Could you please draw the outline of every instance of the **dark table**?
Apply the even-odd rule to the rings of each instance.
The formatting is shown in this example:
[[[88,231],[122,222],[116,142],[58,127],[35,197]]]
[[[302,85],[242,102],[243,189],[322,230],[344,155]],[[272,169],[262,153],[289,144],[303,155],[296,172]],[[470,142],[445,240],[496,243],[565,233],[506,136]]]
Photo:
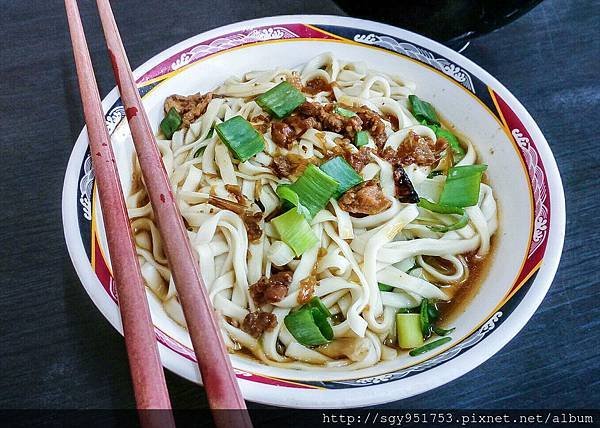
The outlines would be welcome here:
[[[0,287],[1,346],[0,357],[0,408],[134,408],[134,402],[122,337],[112,328],[88,298],[75,273],[67,253],[61,225],[61,191],[68,155],[84,123],[63,4],[59,1],[4,1],[0,5],[1,134]],[[464,53],[504,83],[519,98],[536,120],[550,143],[560,169],[567,199],[567,232],[562,261],[552,288],[531,321],[501,352],[468,374],[440,388],[412,398],[382,406],[388,408],[600,408],[600,308],[599,218],[600,202],[600,140],[598,136],[600,44],[598,34],[600,10],[598,1],[547,0],[517,21],[496,32],[476,39]],[[112,2],[132,67],[175,43],[203,31],[232,22],[268,15],[303,13],[342,13],[332,2],[316,0],[210,1],[177,1],[154,0]],[[114,86],[94,1],[85,0],[80,5],[102,97]],[[175,408],[205,408],[204,391],[199,387],[167,372],[167,382]]]

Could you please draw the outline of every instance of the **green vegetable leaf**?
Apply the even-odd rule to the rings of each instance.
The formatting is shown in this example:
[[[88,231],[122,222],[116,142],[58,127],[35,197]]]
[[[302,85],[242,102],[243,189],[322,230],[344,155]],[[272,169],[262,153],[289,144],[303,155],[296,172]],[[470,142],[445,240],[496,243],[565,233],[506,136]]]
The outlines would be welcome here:
[[[388,292],[393,291],[394,286],[393,288],[392,286],[381,283],[378,283],[378,287],[380,291],[383,291]]]
[[[417,204],[418,206],[428,210],[436,213],[447,214],[455,214],[464,215],[464,209],[462,208],[434,203],[424,198],[420,198],[419,202]]]
[[[256,98],[256,103],[274,117],[281,119],[287,116],[291,113],[299,106],[306,101],[306,97],[292,85],[288,81],[283,81],[266,92]]]
[[[289,184],[282,184],[277,187],[276,192],[279,197],[282,201],[287,201],[297,209],[308,221],[312,220],[311,215],[307,208],[303,206],[298,195],[295,191],[291,189]]]
[[[453,340],[449,337],[443,337],[443,338],[435,340],[420,347],[412,350],[409,353],[410,356],[417,356],[430,351],[447,343]]]
[[[308,210],[311,220],[320,211],[325,207],[329,200],[335,193],[339,187],[338,181],[314,165],[310,163],[300,176],[295,182],[287,187],[297,194],[299,203]],[[289,198],[288,201],[293,203]]]
[[[334,109],[334,113],[335,113],[341,116],[348,118],[356,116],[356,113],[350,110],[346,109],[342,107],[336,106]]]
[[[354,145],[359,148],[368,144],[369,140],[369,135],[367,131],[359,131],[355,134],[354,141]]]
[[[332,327],[328,319],[332,316],[327,307],[323,304],[319,298],[315,296],[305,305],[299,309],[288,314],[284,319],[284,323],[289,332],[300,343],[305,346],[315,346],[322,345],[329,342],[333,339],[334,335]]]
[[[204,152],[206,148],[206,146],[202,146],[204,147],[200,147],[194,154],[193,157],[196,158],[200,157]]]
[[[439,120],[433,106],[429,103],[420,99],[415,95],[409,95],[409,102],[411,107],[411,111],[413,115],[417,120],[421,122],[425,121],[425,123],[429,125],[433,124],[439,126],[440,124]]]
[[[427,338],[430,334],[431,326],[429,318],[428,305],[428,299],[424,298],[421,302],[420,309],[420,321],[421,331],[424,338]]]
[[[292,209],[278,216],[270,221],[279,234],[282,241],[286,243],[294,252],[296,256],[299,256],[309,249],[315,246],[319,241],[316,235],[315,235],[305,217],[296,209]]]
[[[487,169],[487,165],[470,165],[466,166],[458,166],[450,168],[440,197],[439,204],[448,206],[461,207],[466,207],[475,205],[478,203],[481,180],[483,172]]]
[[[455,330],[455,328],[445,329],[437,327],[433,327],[433,329],[432,329],[435,334],[439,336],[445,336],[451,333]]]
[[[232,151],[236,158],[243,162],[265,149],[265,145],[263,137],[247,120],[240,116],[234,116],[226,121],[215,126],[215,129],[222,142]]]
[[[338,156],[331,159],[321,165],[320,169],[339,183],[339,185],[333,196],[338,199],[349,189],[363,182],[362,178],[343,157]]]
[[[167,139],[171,139],[174,133],[178,130],[182,123],[182,118],[174,107],[172,107],[167,114],[163,119],[160,124],[160,128],[163,133]]]
[[[458,139],[453,133],[436,125],[428,125],[428,127],[432,129],[436,135],[437,138],[441,138],[446,140],[453,153],[454,162],[457,163],[464,158],[465,152]]]
[[[428,225],[427,227],[431,230],[435,232],[445,233],[450,231],[462,229],[463,227],[467,226],[469,219],[468,215],[465,212],[458,221],[454,223],[449,225],[439,226],[432,226]]]
[[[430,302],[428,304],[428,314],[430,321],[436,321],[439,316],[439,311],[436,306],[436,305]]]

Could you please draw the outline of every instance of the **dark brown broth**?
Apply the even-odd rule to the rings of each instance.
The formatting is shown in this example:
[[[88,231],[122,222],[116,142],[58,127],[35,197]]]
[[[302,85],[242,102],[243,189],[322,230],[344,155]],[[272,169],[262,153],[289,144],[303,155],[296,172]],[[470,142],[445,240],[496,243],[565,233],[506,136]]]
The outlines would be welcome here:
[[[453,321],[464,312],[473,299],[477,294],[483,281],[486,276],[494,256],[495,239],[492,236],[490,244],[490,251],[488,255],[482,258],[477,257],[474,253],[470,253],[465,256],[469,270],[469,275],[467,280],[460,283],[450,285],[441,288],[452,298],[447,302],[441,302],[437,304],[440,313],[439,324],[444,325]]]

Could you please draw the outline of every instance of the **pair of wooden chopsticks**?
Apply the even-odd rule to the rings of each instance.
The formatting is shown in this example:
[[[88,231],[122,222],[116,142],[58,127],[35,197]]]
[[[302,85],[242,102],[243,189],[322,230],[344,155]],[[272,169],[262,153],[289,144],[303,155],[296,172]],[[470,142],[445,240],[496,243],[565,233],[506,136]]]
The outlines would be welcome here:
[[[213,314],[213,310],[172,191],[120,37],[118,29],[108,0],[96,0],[116,81],[118,85],[144,179],[165,247],[167,257],[178,292],[214,420],[217,427],[252,427],[251,422],[232,367]],[[66,8],[93,163],[108,240],[108,244],[118,295],[125,340],[136,401],[138,409],[166,409],[159,420],[148,418],[141,412],[141,423],[145,426],[174,426],[169,398],[158,352],[151,318],[118,173],[108,135],[96,82],[76,0],[65,0]],[[221,409],[230,409],[238,411],[214,411]]]

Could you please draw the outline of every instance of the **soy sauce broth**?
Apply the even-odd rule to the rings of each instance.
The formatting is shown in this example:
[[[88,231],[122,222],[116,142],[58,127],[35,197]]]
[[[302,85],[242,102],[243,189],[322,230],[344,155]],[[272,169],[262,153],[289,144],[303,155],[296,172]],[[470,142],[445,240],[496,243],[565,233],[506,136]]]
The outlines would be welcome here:
[[[477,257],[475,252],[466,254],[465,258],[469,271],[469,275],[467,280],[462,282],[452,284],[441,287],[442,290],[451,297],[449,301],[445,302],[438,302],[436,305],[440,312],[440,317],[438,323],[440,326],[451,327],[451,323],[464,313],[480,289],[481,284],[484,280],[494,257],[495,240],[493,236],[490,243],[490,251],[484,258]]]

